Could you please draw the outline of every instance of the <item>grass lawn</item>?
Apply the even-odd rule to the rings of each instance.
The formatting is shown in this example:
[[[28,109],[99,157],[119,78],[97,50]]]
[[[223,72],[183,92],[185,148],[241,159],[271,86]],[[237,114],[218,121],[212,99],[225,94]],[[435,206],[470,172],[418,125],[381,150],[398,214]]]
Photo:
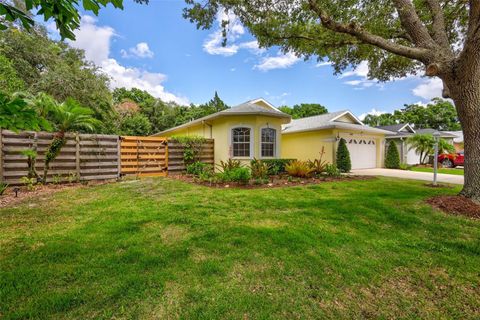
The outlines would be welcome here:
[[[161,178],[67,190],[0,210],[0,319],[298,319],[380,318],[429,319],[478,319],[480,315],[480,221],[445,215],[424,204],[423,199],[436,194],[455,194],[460,188],[436,189],[425,187],[423,182],[379,178],[370,180],[327,183],[309,186],[254,190],[212,189]]]
[[[444,174],[463,175],[464,175],[464,169],[462,168],[440,168],[439,166],[438,173]],[[413,167],[409,170],[413,171],[422,172],[429,172],[433,173],[433,168],[427,167]]]

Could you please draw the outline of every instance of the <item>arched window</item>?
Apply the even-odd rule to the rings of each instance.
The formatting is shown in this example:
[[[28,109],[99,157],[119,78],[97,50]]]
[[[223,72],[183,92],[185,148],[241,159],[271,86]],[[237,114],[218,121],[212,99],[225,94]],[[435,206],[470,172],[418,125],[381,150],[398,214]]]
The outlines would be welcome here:
[[[264,157],[275,157],[276,149],[276,130],[271,128],[263,128],[261,131],[261,156]]]
[[[244,127],[238,127],[232,129],[232,139],[233,157],[250,157],[251,153],[250,154],[251,129]]]

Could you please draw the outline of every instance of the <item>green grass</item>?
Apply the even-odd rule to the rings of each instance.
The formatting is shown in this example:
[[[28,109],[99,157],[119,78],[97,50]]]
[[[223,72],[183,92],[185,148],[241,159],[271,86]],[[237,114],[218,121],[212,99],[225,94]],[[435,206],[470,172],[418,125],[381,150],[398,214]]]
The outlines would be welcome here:
[[[460,188],[433,189],[419,182],[381,178],[363,181],[347,181],[308,186],[257,190],[212,189],[159,178],[67,190],[0,210],[0,319],[313,319],[368,318],[391,319],[478,319],[480,307],[480,222],[435,211],[423,202],[425,198],[439,194],[455,194]]]
[[[464,169],[462,168],[438,168],[438,173],[445,174],[460,175],[464,175]],[[426,172],[433,173],[433,168],[429,167],[413,167],[409,170],[413,171],[422,172]]]

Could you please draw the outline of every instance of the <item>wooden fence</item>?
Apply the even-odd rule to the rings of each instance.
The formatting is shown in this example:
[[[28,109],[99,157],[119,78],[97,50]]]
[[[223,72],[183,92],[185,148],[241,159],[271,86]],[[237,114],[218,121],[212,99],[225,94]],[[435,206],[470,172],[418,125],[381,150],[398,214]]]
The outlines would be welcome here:
[[[80,181],[117,179],[121,176],[164,176],[168,173],[179,173],[185,170],[184,157],[184,149],[181,144],[163,137],[143,137],[108,135],[80,134],[67,133],[66,138],[66,143],[57,157],[50,165],[47,182],[51,182],[55,180],[63,181],[80,180]],[[43,174],[45,154],[53,138],[53,133],[41,132],[23,132],[17,133],[6,130],[0,130],[0,181],[13,185],[21,183],[21,178],[28,176],[27,156],[21,153],[26,150],[33,150],[37,152],[36,169],[39,175]],[[210,164],[214,164],[214,142],[212,138],[203,144],[200,151],[199,160]]]
[[[182,144],[171,139],[168,143],[168,173],[179,173],[185,170],[185,164],[183,159],[184,151]],[[213,165],[214,163],[214,139],[207,139],[205,143],[202,145],[199,156],[199,161]]]
[[[128,176],[164,176],[167,174],[168,166],[168,159],[169,149],[167,139],[163,137],[122,136],[120,144],[121,146],[121,174]]]
[[[57,157],[50,165],[47,181],[51,182],[55,179],[62,181],[77,180],[81,181],[115,179],[119,177],[119,137],[114,135],[76,134],[66,133],[66,143]],[[41,175],[43,171],[46,151],[53,138],[53,133],[41,132],[23,132],[17,133],[6,130],[1,130],[0,135],[0,180],[10,184],[19,184],[22,177],[26,177],[28,173],[27,158],[22,152],[29,149],[37,152],[36,170]]]

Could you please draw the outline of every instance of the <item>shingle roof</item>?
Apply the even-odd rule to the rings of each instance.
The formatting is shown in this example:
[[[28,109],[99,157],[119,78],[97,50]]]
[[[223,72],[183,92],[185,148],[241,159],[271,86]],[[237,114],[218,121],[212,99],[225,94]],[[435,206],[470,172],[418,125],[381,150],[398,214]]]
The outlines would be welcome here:
[[[396,132],[397,132],[406,126],[408,124],[403,123],[402,124],[398,124],[385,126],[376,126],[376,128],[389,131]]]
[[[289,124],[282,125],[282,133],[289,133],[309,131],[313,131],[317,130],[339,128],[344,129],[348,129],[359,130],[376,133],[387,133],[387,131],[370,127],[362,124],[356,124],[334,121],[337,118],[345,114],[350,114],[354,117],[349,110],[345,110],[324,114],[310,117],[292,120]]]
[[[457,136],[448,132],[444,131],[439,131],[434,129],[430,129],[428,128],[426,129],[420,129],[416,130],[417,134],[435,134],[433,133],[438,132],[440,133],[440,137],[445,138],[456,138]]]

